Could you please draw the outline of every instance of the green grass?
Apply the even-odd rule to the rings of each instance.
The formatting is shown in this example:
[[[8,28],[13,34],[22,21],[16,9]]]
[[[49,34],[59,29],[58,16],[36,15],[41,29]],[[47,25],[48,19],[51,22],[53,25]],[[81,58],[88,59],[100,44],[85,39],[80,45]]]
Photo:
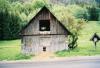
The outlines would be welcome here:
[[[10,47],[8,46],[12,47],[15,46],[13,47],[17,46],[17,47],[21,45],[21,41],[19,40],[7,40],[9,41],[5,40],[7,41],[0,41],[0,47]]]
[[[17,60],[26,59],[30,59],[31,57],[30,55],[26,55],[28,56],[21,54],[21,50],[20,46],[21,48],[21,44],[20,40],[11,40],[9,41],[0,41],[0,60]]]
[[[94,45],[92,41],[90,41],[90,39],[95,32],[97,32],[97,35],[98,33],[100,37],[100,22],[92,21],[87,23],[86,23],[82,31],[81,30],[81,35],[79,36],[78,43],[78,47],[73,50],[70,51],[66,50],[56,52],[56,56],[62,57],[67,56],[87,56],[96,55],[100,55],[100,40],[97,44],[97,48],[95,50]]]
[[[67,56],[89,56],[96,55],[100,55],[100,41],[98,44],[96,49],[95,49],[93,44],[88,42],[86,43],[81,44],[83,43],[81,43],[76,49],[72,50],[68,51],[70,50],[65,50],[56,52],[56,56],[62,57]],[[89,44],[90,44],[90,45],[89,46]]]

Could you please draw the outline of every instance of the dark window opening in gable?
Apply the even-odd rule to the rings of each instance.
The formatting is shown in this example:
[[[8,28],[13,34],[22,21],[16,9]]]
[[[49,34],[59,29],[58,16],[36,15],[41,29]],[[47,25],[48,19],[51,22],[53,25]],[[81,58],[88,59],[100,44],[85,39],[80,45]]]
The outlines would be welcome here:
[[[50,31],[50,20],[39,20],[39,30],[42,31]]]

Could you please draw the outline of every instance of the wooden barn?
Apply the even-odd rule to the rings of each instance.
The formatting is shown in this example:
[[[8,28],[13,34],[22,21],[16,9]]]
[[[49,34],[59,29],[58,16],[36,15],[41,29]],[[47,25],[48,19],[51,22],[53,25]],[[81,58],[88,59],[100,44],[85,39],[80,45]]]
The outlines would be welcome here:
[[[67,37],[70,33],[60,21],[58,21],[56,17],[50,12],[48,8],[44,6],[30,21],[21,31],[22,48],[22,52],[28,54],[37,54],[43,52],[54,52],[66,49],[68,49],[68,43],[66,41]]]

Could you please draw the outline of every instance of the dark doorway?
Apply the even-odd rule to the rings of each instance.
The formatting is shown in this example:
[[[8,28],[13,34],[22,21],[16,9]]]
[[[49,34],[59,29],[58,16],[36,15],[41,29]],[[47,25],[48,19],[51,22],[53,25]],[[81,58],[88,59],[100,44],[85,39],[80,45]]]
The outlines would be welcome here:
[[[43,51],[45,52],[46,51],[46,47],[43,47]]]
[[[39,20],[39,30],[42,31],[50,31],[50,20]]]

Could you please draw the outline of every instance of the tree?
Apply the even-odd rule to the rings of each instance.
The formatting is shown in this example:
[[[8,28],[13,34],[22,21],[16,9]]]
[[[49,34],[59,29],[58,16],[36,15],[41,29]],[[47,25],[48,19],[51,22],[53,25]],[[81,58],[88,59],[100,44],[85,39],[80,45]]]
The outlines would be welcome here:
[[[88,11],[85,7],[83,8],[79,6],[78,5],[78,9],[77,7],[75,12],[74,10],[74,16],[79,19],[82,19],[89,20],[89,15]]]
[[[2,31],[3,33],[2,29],[3,31],[2,27],[2,24],[4,23],[0,22],[0,41],[3,37]],[[2,12],[0,10],[0,21],[2,21],[3,20],[1,16],[2,16]]]
[[[18,33],[21,27],[20,25],[21,21],[21,17],[20,19],[19,15],[17,15],[17,14],[13,9],[12,3],[11,3],[8,1],[4,0],[0,0],[0,40],[14,39],[19,38],[19,33]]]
[[[88,8],[88,9],[90,16],[90,20],[97,21],[98,21],[99,15],[99,13],[96,7],[92,7]]]
[[[54,14],[55,12],[56,17],[60,20],[71,33],[72,34],[68,36],[69,45],[68,43],[68,45],[69,49],[73,49],[77,47],[78,46],[77,42],[79,34],[80,34],[80,30],[82,29],[84,24],[85,24],[85,20],[81,18],[82,19],[77,19],[73,16],[72,11],[71,11],[65,7],[63,6],[54,6],[52,7]],[[72,9],[71,7],[70,9]],[[55,7],[56,7],[56,8],[55,9]]]
[[[1,33],[1,39],[0,37],[1,40],[10,39],[14,39],[18,38],[19,34],[18,31],[19,33],[20,28],[20,24],[19,23],[21,22],[20,18],[12,13],[10,14],[7,10],[5,11],[1,11],[0,13],[0,17],[1,23],[0,21],[1,25],[1,29],[0,33],[1,31],[0,35]]]
[[[4,11],[9,10],[10,10],[10,6],[8,1],[4,0],[0,0],[0,39],[3,39],[3,27],[2,29],[3,25],[2,27],[4,19],[2,18],[5,18],[3,14]]]
[[[84,19],[80,19],[76,21],[74,21],[76,20],[72,18],[68,18],[68,22],[69,22],[68,26],[70,30],[72,33],[73,34],[69,35],[68,39],[69,37],[69,44],[68,45],[69,49],[73,49],[77,47],[78,46],[77,41],[78,41],[78,37],[80,34],[80,32],[83,26],[86,21]]]

